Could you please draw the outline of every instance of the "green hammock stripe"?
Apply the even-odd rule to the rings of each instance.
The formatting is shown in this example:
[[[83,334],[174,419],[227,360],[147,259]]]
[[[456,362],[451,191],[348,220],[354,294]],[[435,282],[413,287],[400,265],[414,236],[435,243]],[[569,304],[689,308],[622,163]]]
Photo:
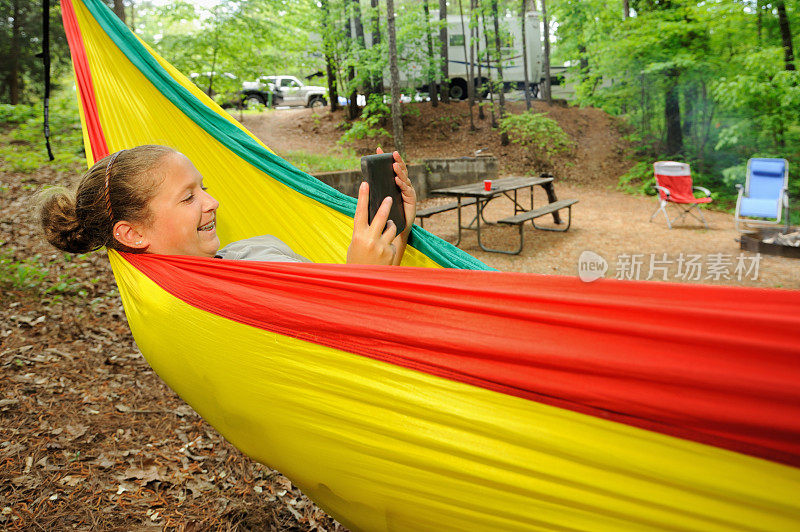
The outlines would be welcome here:
[[[126,56],[157,89],[174,105],[213,137],[247,162],[300,193],[351,217],[355,214],[356,200],[327,185],[265,149],[240,129],[202,103],[184,87],[177,83],[149,52],[141,44],[134,35],[108,7],[99,0],[83,0],[89,11],[112,40]],[[421,228],[414,225],[409,242],[414,247],[442,266],[451,268],[485,270],[492,269],[477,259]]]

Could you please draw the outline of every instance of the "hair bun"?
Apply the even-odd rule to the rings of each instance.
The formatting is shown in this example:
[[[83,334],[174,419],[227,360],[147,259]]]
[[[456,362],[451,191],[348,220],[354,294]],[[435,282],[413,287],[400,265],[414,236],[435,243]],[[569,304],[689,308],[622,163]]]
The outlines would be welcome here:
[[[73,253],[86,253],[102,246],[104,242],[98,242],[87,236],[77,216],[75,199],[73,195],[63,190],[54,190],[48,193],[42,202],[41,213],[41,224],[46,238],[52,245],[61,250]]]

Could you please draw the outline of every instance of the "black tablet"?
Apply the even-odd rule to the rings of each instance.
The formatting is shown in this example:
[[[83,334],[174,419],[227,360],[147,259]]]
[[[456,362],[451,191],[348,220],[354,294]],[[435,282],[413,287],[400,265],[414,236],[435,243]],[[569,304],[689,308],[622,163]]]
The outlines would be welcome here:
[[[361,158],[361,171],[369,186],[369,210],[368,220],[370,224],[384,199],[388,196],[392,197],[392,204],[389,217],[395,224],[399,235],[406,227],[406,223],[401,192],[395,181],[395,173],[393,169],[394,159],[392,153],[385,153],[366,156]]]

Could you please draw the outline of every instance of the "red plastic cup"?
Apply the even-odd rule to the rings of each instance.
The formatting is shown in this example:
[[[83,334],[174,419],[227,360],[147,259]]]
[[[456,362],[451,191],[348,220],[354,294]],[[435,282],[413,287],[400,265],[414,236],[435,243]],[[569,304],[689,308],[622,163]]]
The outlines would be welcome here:
[[[492,187],[492,181],[490,180],[484,180],[484,185],[485,191],[491,191]]]

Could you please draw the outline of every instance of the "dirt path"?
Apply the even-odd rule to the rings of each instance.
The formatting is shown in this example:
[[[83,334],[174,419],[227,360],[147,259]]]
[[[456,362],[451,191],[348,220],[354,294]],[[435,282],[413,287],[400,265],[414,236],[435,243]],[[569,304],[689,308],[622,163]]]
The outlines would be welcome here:
[[[334,153],[339,149],[337,144],[338,136],[334,135],[319,135],[320,128],[314,124],[315,120],[321,120],[329,113],[305,108],[295,108],[293,109],[269,110],[259,115],[244,115],[242,124],[278,154],[285,151],[313,151],[327,153]]]
[[[405,145],[409,161],[420,161],[425,158],[472,156],[476,150],[482,149],[498,157],[501,174],[537,174],[543,171],[552,171],[563,180],[576,183],[589,183],[603,185],[615,184],[620,176],[634,164],[626,158],[629,148],[614,124],[614,119],[598,109],[549,106],[541,102],[534,102],[534,111],[549,113],[574,140],[574,149],[570,154],[548,161],[538,151],[516,144],[501,147],[499,135],[492,129],[487,107],[487,117],[481,121],[473,110],[476,131],[469,130],[469,107],[465,101],[432,108],[428,102],[406,107],[407,114],[404,118]],[[333,153],[343,148],[337,143],[347,126],[343,110],[335,113],[308,109],[266,111],[258,115],[245,115],[243,124],[277,153],[288,150]],[[346,144],[360,155],[374,153],[375,146],[380,145],[385,149],[393,147],[390,137],[379,137]],[[510,111],[519,112],[524,111],[524,102],[510,102]],[[392,126],[387,123],[382,126],[390,132]]]

